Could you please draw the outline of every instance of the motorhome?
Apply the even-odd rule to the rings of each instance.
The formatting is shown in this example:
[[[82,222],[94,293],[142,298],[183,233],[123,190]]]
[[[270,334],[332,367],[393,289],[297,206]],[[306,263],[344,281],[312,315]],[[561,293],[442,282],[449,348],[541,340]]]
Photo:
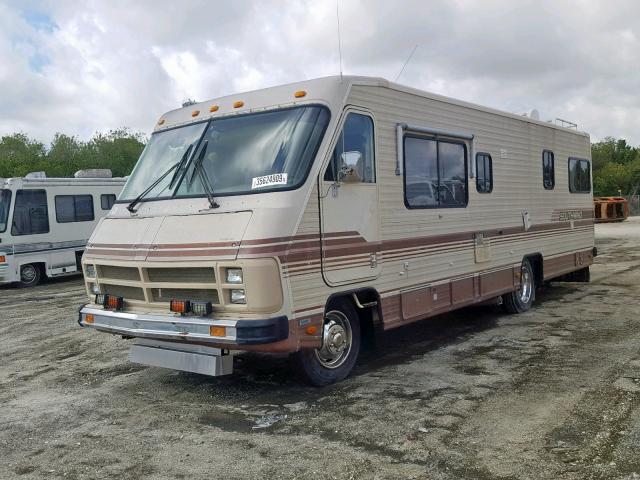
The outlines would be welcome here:
[[[79,324],[133,340],[130,360],[140,363],[214,375],[230,373],[235,351],[288,352],[311,382],[321,386],[344,378],[354,366],[365,331],[381,332],[466,306],[499,298],[510,313],[528,311],[540,286],[554,278],[586,279],[595,254],[589,136],[574,129],[433,94],[375,78],[343,76],[318,79],[224,97],[162,114],[148,143],[114,208],[97,226],[83,259],[88,303],[80,312]]]
[[[125,178],[110,178],[112,172],[103,170],[78,171],[75,178],[47,178],[43,172],[32,173],[23,178],[10,178],[0,179],[0,284],[17,283],[24,287],[36,285],[45,277],[58,277],[81,272],[80,260],[87,241],[97,223],[112,207],[125,182]]]

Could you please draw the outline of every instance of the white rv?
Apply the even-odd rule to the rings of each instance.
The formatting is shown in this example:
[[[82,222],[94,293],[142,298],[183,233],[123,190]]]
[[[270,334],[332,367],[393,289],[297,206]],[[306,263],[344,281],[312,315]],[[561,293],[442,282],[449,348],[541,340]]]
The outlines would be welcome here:
[[[124,178],[112,178],[109,171],[81,171],[76,173],[77,178],[48,178],[43,174],[30,174],[23,178],[12,178],[0,179],[0,284],[18,283],[24,287],[36,285],[44,276],[55,277],[80,272],[80,260],[88,238],[98,222],[112,207],[125,182]],[[102,176],[99,178],[87,178],[86,174]]]
[[[322,385],[344,378],[354,366],[364,330],[384,331],[461,307],[499,298],[510,313],[529,310],[537,288],[549,279],[570,276],[575,280],[588,280],[588,269],[595,256],[589,136],[579,131],[413,89],[376,78],[330,77],[229,96],[171,111],[161,117],[119,200],[91,237],[83,261],[89,303],[80,311],[80,325],[134,339],[130,357],[136,362],[215,375],[232,371],[231,351],[291,352],[312,383]]]

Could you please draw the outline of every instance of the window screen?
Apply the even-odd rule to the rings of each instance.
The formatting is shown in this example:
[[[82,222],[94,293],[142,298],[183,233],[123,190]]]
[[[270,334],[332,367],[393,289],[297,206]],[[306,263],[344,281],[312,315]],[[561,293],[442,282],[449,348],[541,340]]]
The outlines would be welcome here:
[[[110,210],[114,204],[116,200],[116,195],[112,194],[102,194],[101,197],[101,209],[104,210]]]
[[[544,150],[542,155],[543,173],[543,184],[545,189],[550,190],[554,189],[555,183],[554,156],[554,153],[548,150]]]
[[[589,160],[570,158],[568,163],[569,167],[569,189],[571,193],[588,193],[591,191],[590,164]]]
[[[464,144],[421,137],[405,136],[404,141],[404,173],[405,203],[408,208],[431,208],[462,207],[466,206],[467,202],[466,149]]]
[[[93,199],[92,195],[64,195],[64,196],[55,196],[56,218],[58,223],[65,223],[76,222],[93,221],[94,219]]]
[[[45,190],[17,190],[16,195],[14,209],[13,220],[11,232],[13,236],[42,234],[49,232],[49,224],[47,198]]]
[[[483,193],[489,193],[493,190],[492,159],[491,155],[484,153],[478,153],[476,156],[476,187],[478,192]]]
[[[346,119],[340,136],[335,147],[330,164],[325,172],[324,181],[335,181],[336,172],[339,168],[341,155],[345,152],[356,151],[362,154],[364,170],[364,183],[375,183],[374,162],[374,138],[373,121],[369,116],[355,113],[349,113]]]

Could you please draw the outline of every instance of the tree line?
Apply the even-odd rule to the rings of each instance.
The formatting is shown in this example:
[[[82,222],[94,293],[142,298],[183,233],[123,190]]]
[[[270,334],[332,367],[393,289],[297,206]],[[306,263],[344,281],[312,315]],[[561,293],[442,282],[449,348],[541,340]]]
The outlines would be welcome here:
[[[19,177],[34,171],[44,171],[50,177],[71,177],[77,170],[96,168],[110,169],[115,176],[128,176],[144,148],[147,138],[142,134],[133,132],[126,128],[122,128],[104,133],[99,133],[86,141],[60,133],[56,134],[48,146],[21,133],[0,137],[0,178]],[[640,193],[640,148],[629,145],[626,140],[609,137],[592,144],[593,188],[595,196],[628,195]]]

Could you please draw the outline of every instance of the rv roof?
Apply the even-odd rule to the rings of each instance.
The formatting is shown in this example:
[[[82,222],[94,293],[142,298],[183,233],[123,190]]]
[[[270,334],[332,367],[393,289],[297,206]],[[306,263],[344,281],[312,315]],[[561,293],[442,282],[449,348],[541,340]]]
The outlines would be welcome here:
[[[155,132],[191,123],[205,121],[211,118],[276,108],[298,104],[323,103],[331,107],[341,107],[350,88],[355,85],[365,85],[391,89],[443,102],[520,120],[526,122],[585,136],[585,132],[578,131],[528,117],[460,100],[402,85],[377,77],[349,76],[331,76],[234,94],[197,103],[168,112],[161,117],[155,127]],[[297,97],[296,92],[304,92],[303,96]]]
[[[14,177],[12,178],[4,178],[0,179],[0,187],[19,186],[19,185],[28,186],[40,186],[44,187],[49,186],[93,186],[120,184],[124,185],[126,181],[126,177],[106,178],[36,178]]]

